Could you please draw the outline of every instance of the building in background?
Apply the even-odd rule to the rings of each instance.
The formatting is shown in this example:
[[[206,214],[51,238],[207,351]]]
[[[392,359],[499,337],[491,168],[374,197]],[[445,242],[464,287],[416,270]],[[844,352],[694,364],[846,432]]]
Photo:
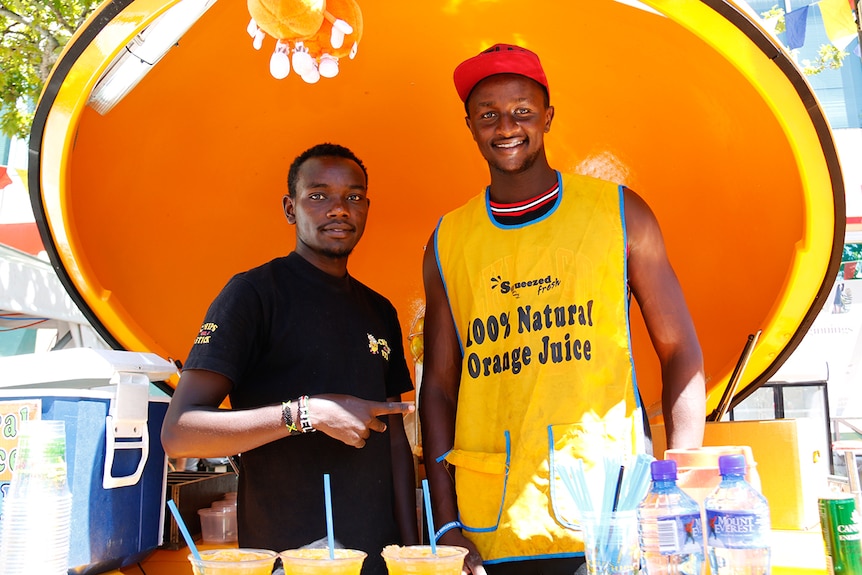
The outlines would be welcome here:
[[[59,280],[51,264],[42,259],[7,246],[0,245],[0,356],[20,355],[29,353],[76,347],[86,347],[98,349],[110,349],[93,328],[68,295]]]
[[[67,294],[52,266],[48,261],[34,218],[27,188],[26,163],[26,142],[0,136],[0,356],[20,355],[29,353],[74,347],[88,347],[98,349],[109,349],[108,345],[95,330]]]
[[[813,418],[823,423],[823,453],[829,452],[830,441],[836,439],[862,439],[862,260],[858,254],[862,254],[862,57],[860,53],[860,34],[854,0],[822,0],[815,2],[800,0],[748,0],[751,12],[786,47],[802,70],[820,70],[805,75],[828,119],[840,161],[845,190],[847,223],[845,239],[844,260],[829,297],[805,337],[789,359],[769,382],[739,404],[729,415],[734,419]],[[829,67],[830,59],[837,51],[845,54],[840,66]],[[832,461],[840,465],[840,458],[833,456]]]

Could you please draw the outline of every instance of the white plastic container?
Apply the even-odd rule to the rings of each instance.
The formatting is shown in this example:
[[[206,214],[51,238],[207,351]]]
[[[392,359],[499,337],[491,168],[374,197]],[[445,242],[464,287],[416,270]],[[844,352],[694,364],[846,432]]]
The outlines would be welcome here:
[[[219,507],[215,508],[206,508],[198,510],[201,526],[202,539],[206,543],[228,543],[237,541],[237,516],[235,507]]]

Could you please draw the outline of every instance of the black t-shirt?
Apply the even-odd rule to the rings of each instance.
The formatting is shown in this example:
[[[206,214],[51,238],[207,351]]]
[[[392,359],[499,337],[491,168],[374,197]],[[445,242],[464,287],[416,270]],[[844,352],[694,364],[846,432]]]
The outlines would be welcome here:
[[[396,312],[389,301],[351,277],[336,278],[320,270],[295,253],[234,276],[209,307],[200,333],[183,368],[203,369],[223,374],[234,383],[230,396],[232,409],[250,408],[323,393],[341,393],[379,402],[412,389]],[[365,447],[356,449],[319,432],[287,437],[242,454],[238,501],[239,546],[281,550],[303,546],[326,536],[323,473],[330,473],[334,536],[344,547],[364,550],[369,554],[362,573],[387,573],[379,554],[383,546],[400,540],[394,513],[389,429],[383,433],[373,432]]]

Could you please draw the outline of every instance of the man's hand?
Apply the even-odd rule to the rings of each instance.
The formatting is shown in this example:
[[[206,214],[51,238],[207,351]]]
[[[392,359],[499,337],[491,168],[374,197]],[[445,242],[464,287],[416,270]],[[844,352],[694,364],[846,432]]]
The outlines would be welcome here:
[[[462,568],[462,575],[486,575],[486,571],[484,568],[482,558],[472,541],[466,538],[459,529],[453,529],[442,535],[438,544],[467,548],[468,552],[464,560],[464,564]]]
[[[386,424],[377,417],[394,414],[405,414],[415,410],[414,404],[405,402],[378,402],[361,399],[351,395],[335,394],[323,394],[310,397],[308,401],[309,416],[312,427],[348,445],[361,449],[372,432],[382,432],[386,430]]]

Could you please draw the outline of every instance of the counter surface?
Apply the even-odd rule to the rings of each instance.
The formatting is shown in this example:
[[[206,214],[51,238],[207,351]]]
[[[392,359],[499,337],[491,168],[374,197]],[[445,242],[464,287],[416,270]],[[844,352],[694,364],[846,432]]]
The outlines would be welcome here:
[[[818,528],[806,531],[773,531],[772,575],[826,575],[825,554],[821,535]],[[191,575],[191,567],[187,559],[189,551],[185,548],[175,551],[158,549],[142,563],[143,570],[137,566],[131,566],[118,571],[110,572],[104,575]],[[223,545],[209,544],[199,544],[199,549],[211,549],[221,547]]]

